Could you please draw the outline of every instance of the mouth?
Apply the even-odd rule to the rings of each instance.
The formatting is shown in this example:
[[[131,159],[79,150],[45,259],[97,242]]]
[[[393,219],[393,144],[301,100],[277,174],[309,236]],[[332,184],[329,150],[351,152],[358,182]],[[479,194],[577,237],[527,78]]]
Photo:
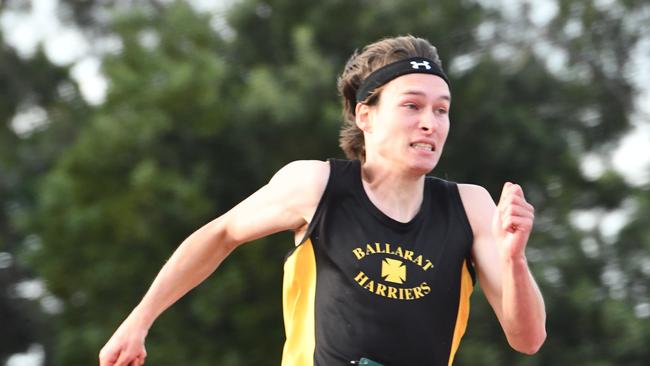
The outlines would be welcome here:
[[[413,143],[409,145],[415,149],[422,150],[432,152],[436,150],[434,145],[426,143]]]

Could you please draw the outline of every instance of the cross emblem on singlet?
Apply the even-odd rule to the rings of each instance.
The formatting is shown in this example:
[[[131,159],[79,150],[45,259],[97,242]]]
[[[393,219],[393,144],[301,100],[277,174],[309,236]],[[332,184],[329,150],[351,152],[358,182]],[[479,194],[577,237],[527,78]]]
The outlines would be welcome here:
[[[387,258],[383,258],[382,265],[381,276],[385,281],[400,284],[404,283],[406,280],[406,268],[405,264],[401,261],[393,259]]]

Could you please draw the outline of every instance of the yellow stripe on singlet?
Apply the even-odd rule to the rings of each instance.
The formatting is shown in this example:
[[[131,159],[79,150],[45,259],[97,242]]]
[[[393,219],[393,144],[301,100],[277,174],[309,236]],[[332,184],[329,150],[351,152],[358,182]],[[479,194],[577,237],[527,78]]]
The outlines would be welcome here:
[[[285,262],[284,267],[283,290],[283,313],[286,338],[285,344],[283,349],[282,366],[313,366],[315,343],[315,309],[316,265],[312,242],[309,238],[307,241],[298,246]]]
[[[470,310],[470,296],[473,290],[473,282],[472,277],[467,267],[467,262],[464,262],[461,272],[461,283],[459,307],[457,317],[448,365],[452,366],[454,358],[460,344],[461,339],[465,332],[467,326]]]

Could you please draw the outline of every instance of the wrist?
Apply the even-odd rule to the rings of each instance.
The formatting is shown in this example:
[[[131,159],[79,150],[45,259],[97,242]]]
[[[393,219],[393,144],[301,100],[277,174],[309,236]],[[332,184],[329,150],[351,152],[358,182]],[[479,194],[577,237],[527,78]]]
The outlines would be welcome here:
[[[128,316],[127,321],[130,326],[141,330],[147,333],[154,321],[155,317],[148,311],[142,307],[142,303],[133,309],[132,313]]]
[[[502,255],[502,261],[505,265],[510,266],[519,267],[523,267],[527,268],[528,264],[527,259],[524,253],[514,254],[509,253],[511,254],[506,254]]]

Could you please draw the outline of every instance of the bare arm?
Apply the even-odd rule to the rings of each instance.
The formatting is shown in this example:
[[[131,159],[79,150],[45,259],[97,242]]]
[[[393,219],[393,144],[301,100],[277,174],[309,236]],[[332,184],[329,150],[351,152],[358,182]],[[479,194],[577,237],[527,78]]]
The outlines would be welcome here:
[[[235,248],[242,244],[279,231],[298,229],[310,221],[329,177],[329,163],[320,161],[299,161],[287,165],[274,176],[269,183],[226,213],[192,233],[177,249],[166,264],[162,268],[142,300],[122,324],[100,352],[100,366],[130,366],[143,364],[146,354],[144,347],[144,338],[156,318],[165,310],[185,294],[206,279]]]
[[[525,254],[525,250],[534,220],[534,208],[525,199],[521,187],[515,184],[505,183],[498,206],[495,205],[487,191],[480,186],[464,185],[459,186],[466,211],[474,233],[473,255],[481,287],[496,314],[510,345],[518,351],[529,354],[536,353],[546,338],[545,324],[546,314],[542,295],[529,270]]]

